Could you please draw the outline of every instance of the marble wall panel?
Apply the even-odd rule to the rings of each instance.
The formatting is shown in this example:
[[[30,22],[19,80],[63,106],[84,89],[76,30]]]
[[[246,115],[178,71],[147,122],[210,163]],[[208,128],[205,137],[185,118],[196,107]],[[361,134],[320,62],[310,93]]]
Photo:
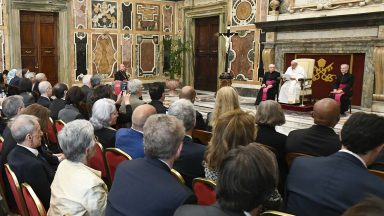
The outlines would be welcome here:
[[[116,47],[117,43],[117,34],[92,34],[92,61],[94,75],[96,73],[100,75],[104,78],[109,78],[112,76],[113,72],[117,70],[117,57],[116,59],[117,51]]]
[[[122,37],[122,57],[121,62],[125,65],[126,69],[129,74],[132,74],[132,36],[131,34],[123,34]]]
[[[0,69],[2,72],[5,68],[5,44],[4,31],[1,30],[0,33]]]
[[[233,0],[232,3],[232,25],[234,26],[251,25],[255,22],[256,14],[256,1],[254,0]]]
[[[117,27],[117,19],[118,21],[117,14],[117,3],[115,2],[103,1],[92,1],[92,28],[105,28],[116,29]]]
[[[160,5],[151,4],[147,4],[137,3],[136,6],[136,30],[143,31],[159,31],[160,27]]]
[[[73,8],[74,6],[74,24],[76,29],[86,29],[87,27],[87,12],[86,14],[87,8],[87,1],[85,0],[74,0],[73,3],[74,3]]]
[[[75,76],[76,80],[79,80],[79,76],[80,77],[88,73],[87,68],[87,49],[88,45],[87,40],[88,36],[87,33],[81,32],[77,32],[74,34],[75,40],[75,47],[74,45],[75,51],[75,63]]]
[[[132,10],[133,8],[132,3],[127,2],[123,2],[122,5],[122,29],[127,30],[132,30]]]
[[[159,72],[159,36],[157,35],[137,35],[136,42],[136,68],[137,66],[136,72],[136,76],[139,77],[150,77],[157,76]]]
[[[163,32],[171,32],[173,27],[173,6],[169,5],[164,5],[163,8],[163,15],[162,13],[163,21]]]
[[[253,80],[254,60],[254,45],[255,31],[242,31],[237,35],[233,36],[231,40],[231,46],[230,65],[230,69],[236,79],[240,80]]]
[[[177,5],[177,17],[176,15],[177,21],[177,34],[181,34],[183,32],[184,24],[184,19],[182,5],[183,7],[183,2],[178,2]]]

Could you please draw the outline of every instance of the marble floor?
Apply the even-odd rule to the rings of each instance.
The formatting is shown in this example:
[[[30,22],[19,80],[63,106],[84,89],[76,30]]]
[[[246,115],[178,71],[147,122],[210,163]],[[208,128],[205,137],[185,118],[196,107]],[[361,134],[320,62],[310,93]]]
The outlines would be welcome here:
[[[279,126],[275,129],[279,132],[287,135],[290,131],[303,128],[308,128],[313,124],[313,120],[310,113],[306,113],[291,111],[284,110],[285,115],[286,119],[286,124]],[[212,111],[214,107],[215,98],[214,97],[214,92],[201,91],[197,90],[197,98],[195,102],[195,108],[201,112],[206,119],[207,113]],[[245,97],[240,97],[240,105],[243,110],[255,113],[256,109],[254,105],[255,98]],[[347,119],[348,119],[350,115],[348,112],[347,116],[343,116],[335,127],[335,131],[339,132]],[[173,102],[179,98],[176,96],[171,96],[166,93],[166,98],[164,102],[165,106],[169,106]],[[144,92],[143,98],[145,102],[149,102],[150,98],[148,92]],[[361,110],[356,109],[352,109],[352,113],[358,112]],[[376,113],[376,114],[384,116],[384,113]]]

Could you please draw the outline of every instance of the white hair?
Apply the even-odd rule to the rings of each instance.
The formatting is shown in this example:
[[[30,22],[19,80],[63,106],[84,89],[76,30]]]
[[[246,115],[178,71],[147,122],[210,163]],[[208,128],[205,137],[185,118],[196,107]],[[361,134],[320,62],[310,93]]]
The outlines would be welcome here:
[[[38,82],[40,82],[44,80],[45,78],[46,80],[46,75],[43,73],[38,73],[38,75],[37,73],[35,77]]]
[[[91,80],[90,82],[92,75],[87,75],[89,74],[85,75],[84,75],[82,79],[82,81],[84,85],[91,86]]]
[[[129,91],[132,92],[130,93],[135,95],[141,90],[142,86],[142,81],[141,81],[138,79],[134,79],[128,82],[128,85]]]
[[[111,99],[104,98],[97,100],[94,104],[92,108],[92,116],[90,119],[90,121],[93,126],[96,130],[100,129],[104,127],[110,127],[109,123],[111,119],[111,115],[116,109],[115,102]]]
[[[25,74],[25,78],[31,79],[35,77],[37,75],[33,72],[28,72]]]
[[[196,113],[193,105],[189,100],[183,99],[181,99],[176,101],[169,107],[168,114],[176,117],[183,122],[186,131],[193,129],[195,122],[196,117]]]
[[[45,94],[46,93],[48,88],[51,86],[50,82],[46,81],[43,81],[39,83],[38,87],[39,91],[41,94]]]
[[[12,136],[17,143],[23,143],[27,135],[32,133],[35,131],[36,127],[39,123],[38,124],[38,119],[36,116],[30,115],[20,115],[16,117],[10,122],[10,128]]]

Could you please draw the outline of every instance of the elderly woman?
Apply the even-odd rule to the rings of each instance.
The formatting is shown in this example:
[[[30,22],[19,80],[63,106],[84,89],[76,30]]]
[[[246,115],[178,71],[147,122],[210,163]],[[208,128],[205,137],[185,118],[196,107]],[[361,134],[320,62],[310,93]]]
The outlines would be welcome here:
[[[131,94],[130,99],[130,103],[133,111],[137,106],[139,106],[146,103],[141,99],[142,97],[142,92],[143,88],[142,83],[141,81],[137,79],[133,79],[128,82],[128,90],[129,90]]]
[[[88,117],[87,111],[83,107],[83,100],[85,96],[81,90],[81,88],[77,86],[72,86],[68,91],[65,98],[66,105],[65,105],[64,109],[60,110],[58,114],[58,118],[66,123],[67,123],[76,119],[87,119]]]
[[[221,163],[227,152],[239,146],[243,146],[247,145],[255,140],[256,136],[255,117],[248,113],[238,109],[238,110],[231,111],[223,114],[221,116],[217,121],[215,127],[213,127],[212,136],[207,148],[205,155],[205,160],[203,164],[205,168],[205,174],[206,178],[216,181],[219,174],[217,170],[221,164]]]
[[[211,131],[214,126],[217,122],[221,115],[226,112],[235,110],[240,108],[239,102],[239,98],[238,94],[234,88],[230,87],[222,87],[217,93],[216,97],[214,110],[212,113],[208,113],[207,120],[207,130]]]
[[[115,147],[115,138],[116,130],[110,126],[115,126],[118,115],[119,115],[116,109],[115,102],[111,99],[103,98],[96,101],[93,106],[92,111],[92,117],[89,119],[94,128],[94,132],[98,140],[103,146],[104,148]]]
[[[256,142],[266,145],[275,153],[279,167],[280,173],[280,177],[279,188],[282,193],[285,184],[285,180],[287,173],[288,169],[285,158],[286,153],[285,151],[285,147],[287,136],[276,131],[275,126],[283,125],[285,122],[285,116],[282,109],[280,104],[277,102],[272,100],[268,100],[260,103],[257,109],[256,116],[256,120],[258,131],[257,135]]]
[[[51,185],[51,196],[50,207],[48,211],[48,216],[65,215],[80,216],[84,215],[95,216],[104,215],[107,199],[108,188],[101,178],[101,174],[99,171],[92,169],[87,166],[87,160],[93,156],[95,151],[95,143],[94,130],[90,122],[83,120],[74,120],[66,125],[59,133],[58,137],[60,145],[65,155],[66,159],[60,163],[53,181]]]

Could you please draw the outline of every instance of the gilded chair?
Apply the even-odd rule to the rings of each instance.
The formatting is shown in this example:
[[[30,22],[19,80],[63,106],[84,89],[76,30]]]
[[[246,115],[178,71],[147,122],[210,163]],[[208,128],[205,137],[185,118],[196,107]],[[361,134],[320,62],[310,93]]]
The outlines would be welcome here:
[[[180,183],[185,184],[185,181],[181,174],[176,170],[175,169],[171,169],[171,173]]]
[[[58,133],[65,127],[66,123],[64,121],[60,120],[56,120],[54,125],[57,133]]]
[[[268,211],[266,211],[260,214],[262,216],[294,216],[294,215],[278,211],[270,210]]]
[[[28,210],[29,216],[46,216],[46,211],[40,200],[28,183],[23,183],[22,186],[22,193]]]
[[[205,178],[195,178],[192,183],[192,187],[195,195],[197,199],[197,204],[200,205],[211,205],[215,203],[216,201],[216,191],[215,193],[216,184],[215,182]]]
[[[384,172],[382,171],[370,169],[369,172],[377,176],[378,177],[379,177],[384,180]]]
[[[110,182],[112,185],[114,178],[115,172],[118,165],[122,162],[126,160],[132,160],[132,157],[120,149],[116,148],[106,148],[104,151],[104,156],[106,164],[106,167],[108,171],[109,175]]]
[[[108,170],[106,167],[106,164],[103,152],[103,146],[98,142],[96,142],[95,149],[95,153],[93,157],[88,160],[88,166],[92,168],[101,172],[101,176],[104,181],[107,185],[110,185],[110,182]]]
[[[23,216],[27,216],[28,214],[26,208],[25,202],[21,192],[20,186],[18,180],[16,176],[7,163],[6,165],[5,163],[5,171],[11,190],[14,198],[17,205],[18,210],[20,215]]]
[[[197,140],[199,140],[201,144],[208,145],[209,142],[212,136],[212,133],[207,131],[200,130],[194,129],[192,133],[192,137]]]
[[[295,61],[297,61],[299,66],[301,66],[304,70],[306,74],[306,79],[302,80],[301,83],[301,90],[300,95],[302,103],[303,103],[304,97],[313,95],[312,94],[312,85],[313,81],[312,81],[314,70],[315,63],[315,59],[299,58],[301,59],[295,59]]]

